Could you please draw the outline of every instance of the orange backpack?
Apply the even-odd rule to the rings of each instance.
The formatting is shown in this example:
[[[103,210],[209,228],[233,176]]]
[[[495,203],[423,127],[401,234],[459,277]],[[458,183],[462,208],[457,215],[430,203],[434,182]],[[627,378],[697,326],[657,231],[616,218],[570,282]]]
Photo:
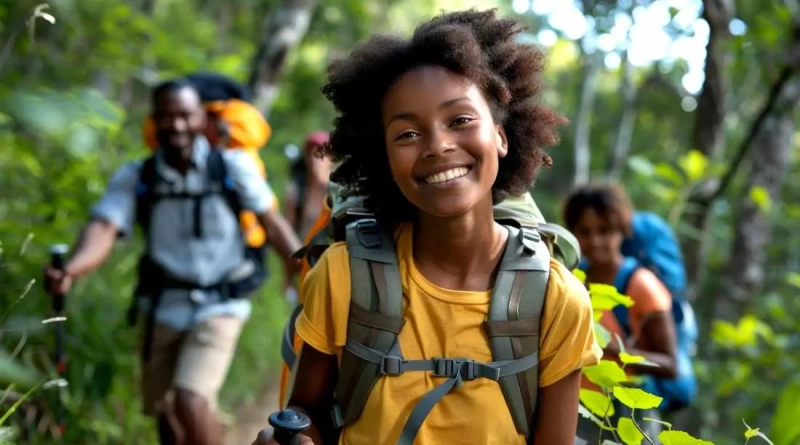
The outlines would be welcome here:
[[[266,179],[265,165],[259,155],[259,150],[265,146],[271,135],[271,127],[258,109],[249,103],[246,91],[235,81],[222,75],[211,73],[195,73],[185,78],[194,83],[206,108],[208,119],[208,124],[205,134],[212,146],[230,149],[244,150],[258,166],[261,175]],[[240,216],[241,225],[248,247],[261,247],[266,241],[266,233],[252,212],[243,211]],[[154,123],[149,115],[142,126],[146,144],[152,152],[158,148]],[[276,198],[274,202],[274,210],[279,206]]]

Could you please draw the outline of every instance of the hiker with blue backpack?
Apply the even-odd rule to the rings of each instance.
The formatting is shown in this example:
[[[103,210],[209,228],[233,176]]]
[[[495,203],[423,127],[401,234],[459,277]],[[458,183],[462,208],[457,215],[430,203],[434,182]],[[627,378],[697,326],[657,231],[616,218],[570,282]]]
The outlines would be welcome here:
[[[578,187],[567,199],[563,209],[563,217],[567,228],[576,235],[583,255],[580,267],[587,274],[587,282],[613,285],[617,291],[630,297],[634,303],[630,308],[620,305],[604,315],[599,324],[623,340],[622,346],[613,338],[604,351],[604,358],[616,360],[623,347],[630,354],[641,356],[658,366],[628,364],[625,370],[642,378],[641,389],[665,399],[657,410],[636,410],[637,418],[659,419],[661,414],[674,411],[690,405],[696,396],[696,382],[691,361],[697,329],[692,311],[685,299],[686,279],[681,252],[674,234],[667,222],[654,213],[634,211],[627,195],[619,185],[609,183]],[[578,436],[591,442],[601,433],[604,439],[612,439],[610,433],[602,431],[588,419],[580,419]],[[655,441],[661,427],[660,423],[643,421],[640,425],[648,436]],[[618,403],[612,425],[616,426],[616,418],[630,415],[630,410]],[[589,389],[598,389],[585,378],[582,387]]]
[[[251,303],[248,299],[264,282],[263,250],[249,246],[240,218],[245,211],[251,212],[285,261],[287,269],[294,270],[291,254],[302,246],[291,227],[275,208],[275,197],[250,152],[216,145],[205,135],[209,118],[196,83],[184,78],[160,84],[152,94],[154,136],[159,148],[148,159],[123,164],[112,177],[104,194],[91,211],[91,218],[63,269],[48,266],[46,273],[48,287],[54,295],[65,295],[73,279],[91,273],[107,259],[117,239],[130,236],[137,225],[141,228],[145,239],[145,251],[139,263],[139,274],[131,320],[142,328],[142,390],[144,414],[156,418],[160,444],[224,445],[224,430],[216,415],[217,396],[226,378],[242,328],[251,313]]]

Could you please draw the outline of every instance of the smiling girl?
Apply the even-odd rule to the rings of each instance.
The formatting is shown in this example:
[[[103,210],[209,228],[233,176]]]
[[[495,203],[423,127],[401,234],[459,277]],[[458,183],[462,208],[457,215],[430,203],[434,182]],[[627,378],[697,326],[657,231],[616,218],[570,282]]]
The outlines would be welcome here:
[[[495,283],[511,230],[493,221],[493,205],[509,195],[520,195],[530,189],[540,168],[551,163],[541,148],[558,142],[556,127],[566,121],[555,112],[536,103],[544,56],[537,48],[516,43],[521,28],[515,21],[497,19],[493,11],[468,11],[442,15],[418,27],[411,39],[376,36],[333,65],[324,92],[338,111],[330,143],[323,151],[340,165],[331,179],[362,196],[383,227],[392,229],[403,300],[402,327],[397,338],[404,358],[419,362],[437,357],[463,357],[484,363],[492,361],[492,349],[485,328]],[[518,430],[498,382],[486,378],[460,382],[434,405],[410,440],[403,429],[420,400],[445,380],[428,372],[408,372],[379,378],[372,388],[360,414],[341,429],[331,427],[330,410],[341,394],[336,394],[344,350],[350,347],[349,317],[358,315],[351,305],[351,290],[363,283],[350,282],[350,256],[346,243],[332,244],[304,280],[301,292],[306,303],[295,327],[304,343],[296,366],[289,407],[307,413],[314,423],[301,443],[380,444],[502,444],[573,445],[576,430],[581,368],[598,363],[601,352],[595,341],[589,296],[580,282],[560,264],[550,259],[543,311],[538,324],[538,402],[529,417],[528,436]]]

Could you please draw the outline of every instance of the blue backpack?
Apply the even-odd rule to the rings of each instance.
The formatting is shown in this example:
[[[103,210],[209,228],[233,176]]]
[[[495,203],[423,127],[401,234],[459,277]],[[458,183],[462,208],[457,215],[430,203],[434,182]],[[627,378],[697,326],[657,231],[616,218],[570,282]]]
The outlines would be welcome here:
[[[631,276],[640,267],[647,268],[655,274],[670,292],[672,297],[672,313],[676,329],[677,361],[677,377],[672,379],[649,376],[645,376],[641,389],[664,398],[659,409],[667,411],[674,411],[690,405],[697,396],[697,383],[692,362],[698,335],[698,328],[692,307],[686,299],[687,281],[681,250],[674,232],[667,222],[658,215],[650,212],[635,212],[632,222],[632,236],[624,241],[621,249],[626,258],[613,283],[619,292],[625,293]],[[628,312],[628,308],[619,304],[612,310],[627,337],[631,335]]]

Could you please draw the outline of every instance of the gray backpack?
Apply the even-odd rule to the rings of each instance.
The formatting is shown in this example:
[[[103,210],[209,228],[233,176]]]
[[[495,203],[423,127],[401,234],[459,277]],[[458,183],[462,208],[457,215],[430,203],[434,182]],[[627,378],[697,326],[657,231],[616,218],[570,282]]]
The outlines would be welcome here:
[[[346,345],[343,352],[332,415],[336,428],[348,427],[359,418],[371,391],[378,379],[395,377],[405,372],[428,372],[448,379],[420,399],[404,425],[398,444],[411,445],[428,414],[441,398],[468,380],[487,378],[499,383],[518,433],[530,436],[530,427],[537,403],[538,375],[539,325],[548,283],[551,255],[570,268],[574,268],[580,255],[577,243],[570,233],[561,227],[541,222],[535,225],[496,210],[495,217],[510,233],[493,290],[489,314],[485,327],[494,359],[491,363],[481,363],[462,357],[431,358],[424,360],[404,360],[397,338],[404,324],[402,290],[393,236],[356,200],[351,200],[344,210],[337,213],[335,206],[328,230],[320,232],[316,246],[314,240],[303,250],[302,255],[319,254],[332,241],[344,240],[348,247],[352,288]],[[284,359],[290,367],[293,362],[294,317],[299,313],[297,309],[287,324],[284,336]]]

